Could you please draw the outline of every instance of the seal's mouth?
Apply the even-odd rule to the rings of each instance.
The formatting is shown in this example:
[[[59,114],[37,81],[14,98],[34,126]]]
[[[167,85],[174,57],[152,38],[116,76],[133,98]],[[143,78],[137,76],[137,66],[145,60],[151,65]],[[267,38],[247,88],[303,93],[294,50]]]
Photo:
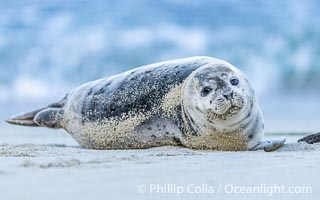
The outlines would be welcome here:
[[[241,107],[237,106],[232,106],[230,109],[229,108],[225,114],[228,115],[233,115],[238,113],[241,109]]]
[[[218,114],[216,113],[211,110],[208,112],[208,116],[207,117],[209,121],[220,120],[226,120],[226,119],[231,117],[235,115],[240,112],[240,111],[242,107],[237,106],[233,106],[231,107],[223,114]]]

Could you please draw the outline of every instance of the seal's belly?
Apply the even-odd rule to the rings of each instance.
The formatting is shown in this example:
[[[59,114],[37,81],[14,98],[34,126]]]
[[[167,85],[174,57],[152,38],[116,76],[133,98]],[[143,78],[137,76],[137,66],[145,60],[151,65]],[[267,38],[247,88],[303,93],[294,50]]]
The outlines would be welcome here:
[[[148,122],[148,118],[144,116],[138,116],[134,117],[131,117],[124,120],[112,119],[101,122],[95,122],[81,124],[82,129],[72,134],[74,138],[82,147],[94,149],[121,149],[144,148],[149,148],[158,146],[173,145],[179,145],[180,143],[181,134],[179,128],[171,121],[162,119],[158,120],[153,120],[152,122]]]

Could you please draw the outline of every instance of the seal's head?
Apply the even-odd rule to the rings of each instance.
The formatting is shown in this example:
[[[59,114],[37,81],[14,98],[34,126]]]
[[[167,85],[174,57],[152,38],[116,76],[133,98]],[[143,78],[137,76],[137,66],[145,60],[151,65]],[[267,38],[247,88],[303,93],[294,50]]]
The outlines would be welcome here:
[[[183,97],[183,101],[185,112],[194,120],[199,119],[199,121],[207,121],[211,123],[219,122],[220,124],[234,121],[241,118],[240,116],[243,115],[249,105],[252,98],[253,91],[247,80],[242,72],[227,62],[222,61],[218,61],[214,64],[208,64],[199,68],[188,77],[184,86]]]

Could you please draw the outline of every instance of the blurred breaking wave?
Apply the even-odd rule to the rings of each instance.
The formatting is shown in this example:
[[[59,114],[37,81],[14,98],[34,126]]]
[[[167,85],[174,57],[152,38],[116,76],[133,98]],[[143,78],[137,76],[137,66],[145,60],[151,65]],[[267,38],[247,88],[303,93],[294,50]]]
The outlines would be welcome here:
[[[316,0],[302,1],[295,0],[273,1],[209,0],[197,1],[167,0],[159,1],[137,0],[106,1],[102,0],[80,1],[73,0],[25,1],[12,0],[1,3],[0,16],[0,105],[10,105],[15,104],[15,108],[25,107],[55,99],[81,83],[117,73],[142,65],[164,60],[199,55],[211,56],[227,60],[244,71],[252,82],[261,102],[267,119],[273,124],[275,114],[283,120],[288,119],[283,113],[287,113],[298,121],[302,116],[310,120],[320,120],[320,115],[316,110],[320,110],[318,100],[320,96],[320,25],[320,2]],[[313,123],[304,126],[312,130],[320,127]],[[10,106],[3,109],[13,111]],[[295,121],[290,119],[287,126]]]

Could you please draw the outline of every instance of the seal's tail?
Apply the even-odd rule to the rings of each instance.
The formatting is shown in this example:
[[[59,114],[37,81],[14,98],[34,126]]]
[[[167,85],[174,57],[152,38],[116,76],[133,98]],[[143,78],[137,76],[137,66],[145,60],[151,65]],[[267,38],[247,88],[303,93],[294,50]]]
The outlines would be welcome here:
[[[11,116],[10,118],[6,120],[6,122],[11,124],[25,126],[42,126],[52,128],[61,128],[61,122],[63,118],[64,111],[62,107],[64,106],[66,99],[66,97],[61,100],[61,101],[54,103],[42,108],[27,112],[26,112]]]

